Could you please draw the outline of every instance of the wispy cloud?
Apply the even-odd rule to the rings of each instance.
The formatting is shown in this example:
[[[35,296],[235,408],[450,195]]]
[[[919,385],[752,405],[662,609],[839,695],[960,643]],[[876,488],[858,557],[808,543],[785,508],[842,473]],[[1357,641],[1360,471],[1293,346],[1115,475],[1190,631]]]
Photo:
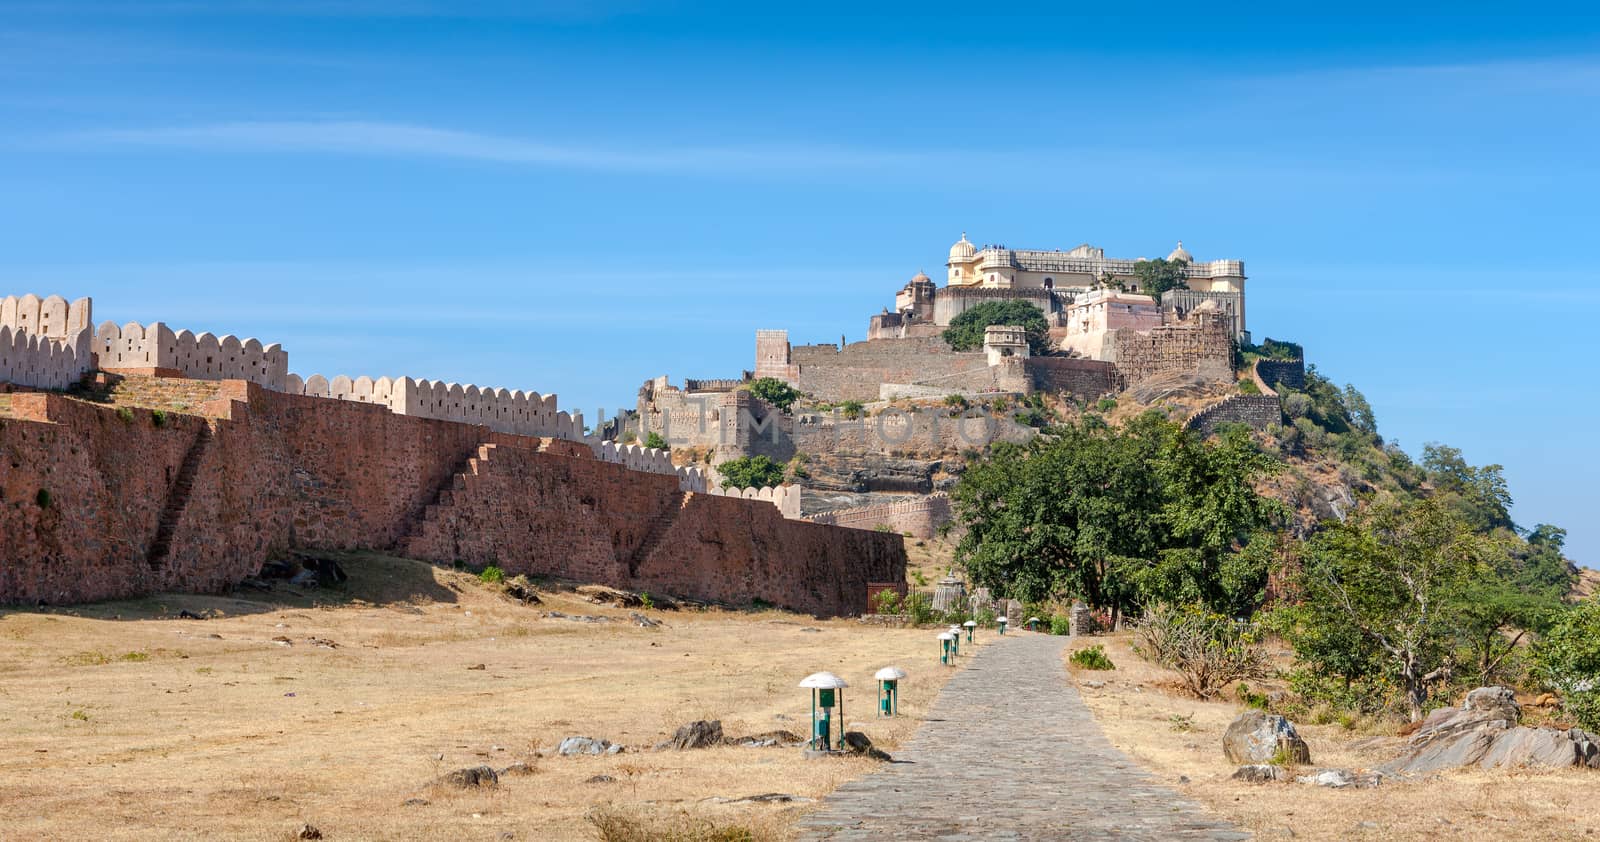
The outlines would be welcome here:
[[[275,122],[237,122],[174,127],[107,130],[75,133],[69,137],[83,141],[224,151],[279,151],[439,158],[554,167],[650,172],[803,171],[877,168],[918,163],[925,157],[912,153],[887,153],[831,145],[752,145],[729,147],[686,147],[651,149],[619,149],[593,145],[549,143],[541,140],[464,131],[403,123],[359,121],[283,121]]]

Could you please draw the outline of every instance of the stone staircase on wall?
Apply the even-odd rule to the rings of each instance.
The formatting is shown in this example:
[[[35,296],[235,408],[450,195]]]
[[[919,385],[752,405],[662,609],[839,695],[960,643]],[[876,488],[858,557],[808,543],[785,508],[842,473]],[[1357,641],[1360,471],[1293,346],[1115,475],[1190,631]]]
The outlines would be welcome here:
[[[412,518],[406,531],[396,543],[396,548],[404,555],[416,558],[414,542],[426,532],[428,526],[438,520],[453,503],[455,494],[468,490],[487,469],[487,464],[496,449],[495,444],[481,444],[472,455],[468,456],[437,491],[433,501],[425,505],[417,516]]]
[[[637,575],[639,568],[661,544],[692,497],[691,493],[679,492],[667,507],[653,519],[646,533],[628,560],[628,569],[631,576]]]
[[[147,564],[152,571],[162,570],[170,553],[174,534],[192,495],[195,479],[212,437],[210,424],[204,424],[200,428],[183,458],[163,506],[156,533],[147,551]]]

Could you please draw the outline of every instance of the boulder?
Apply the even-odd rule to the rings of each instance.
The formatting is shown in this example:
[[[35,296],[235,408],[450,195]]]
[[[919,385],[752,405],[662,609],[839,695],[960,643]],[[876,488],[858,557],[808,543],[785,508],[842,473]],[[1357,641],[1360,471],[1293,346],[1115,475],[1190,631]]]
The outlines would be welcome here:
[[[498,783],[498,774],[488,765],[457,770],[447,774],[439,779],[438,783],[465,789],[494,786]]]
[[[1306,764],[1311,763],[1309,749],[1292,724],[1285,717],[1256,710],[1249,710],[1237,717],[1228,727],[1223,738],[1223,751],[1229,761],[1239,764],[1257,764],[1279,762]]]
[[[697,749],[720,745],[725,741],[721,721],[706,721],[702,720],[689,723],[677,729],[672,739],[662,744],[660,748],[679,750]]]
[[[1520,708],[1511,690],[1503,687],[1482,687],[1469,692],[1460,707],[1443,708],[1430,714],[1408,741],[1405,753],[1384,768],[1391,773],[1420,773],[1467,766],[1486,768],[1562,768],[1579,767],[1600,768],[1600,739],[1581,729],[1538,728],[1519,726]]]
[[[1289,780],[1289,774],[1281,767],[1268,764],[1251,764],[1239,766],[1231,776],[1231,779],[1251,783],[1262,783],[1285,782]]]
[[[596,755],[614,753],[618,753],[620,746],[613,746],[609,741],[597,739],[585,736],[569,736],[560,743],[557,750],[558,754],[563,756],[582,755]]]

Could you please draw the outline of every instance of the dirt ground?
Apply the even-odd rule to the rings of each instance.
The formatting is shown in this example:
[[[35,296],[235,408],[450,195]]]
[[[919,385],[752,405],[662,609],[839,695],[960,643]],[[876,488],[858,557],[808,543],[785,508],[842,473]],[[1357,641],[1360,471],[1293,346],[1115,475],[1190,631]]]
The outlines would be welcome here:
[[[794,685],[811,671],[832,670],[849,680],[845,716],[890,753],[909,736],[944,680],[930,632],[883,629],[774,612],[646,611],[665,626],[647,630],[627,621],[628,610],[594,605],[572,593],[545,594],[544,605],[523,607],[467,575],[383,556],[346,557],[351,580],[343,589],[291,590],[241,597],[170,596],[76,608],[0,612],[0,839],[286,839],[307,822],[332,839],[596,839],[586,814],[608,805],[629,816],[749,827],[757,839],[781,837],[806,804],[725,804],[720,801],[774,792],[814,799],[872,768],[873,760],[806,760],[799,749],[726,747],[685,752],[647,751],[687,721],[719,718],[730,737],[782,729],[806,735],[810,695]],[[453,769],[531,763],[533,774],[505,777],[496,789],[462,792],[430,784]],[[889,663],[907,669],[901,719],[876,719],[874,671]],[[606,739],[629,747],[621,756],[554,757],[558,741],[574,734]],[[542,616],[551,611],[613,618],[595,624]],[[177,620],[180,611],[219,617]]]
[[[1253,785],[1228,780],[1235,768],[1221,751],[1221,734],[1243,708],[1231,701],[1203,702],[1181,695],[1176,674],[1143,661],[1130,650],[1128,634],[1098,638],[1117,668],[1111,672],[1068,669],[1108,737],[1164,782],[1265,839],[1338,840],[1564,840],[1600,838],[1600,805],[1592,795],[1600,784],[1600,772],[1584,770],[1553,772],[1460,771],[1363,790],[1337,790],[1298,784]],[[1295,724],[1309,746],[1315,768],[1363,769],[1376,766],[1395,756],[1402,741],[1398,737],[1349,732],[1339,725]],[[1087,687],[1084,682],[1104,682],[1104,688]]]

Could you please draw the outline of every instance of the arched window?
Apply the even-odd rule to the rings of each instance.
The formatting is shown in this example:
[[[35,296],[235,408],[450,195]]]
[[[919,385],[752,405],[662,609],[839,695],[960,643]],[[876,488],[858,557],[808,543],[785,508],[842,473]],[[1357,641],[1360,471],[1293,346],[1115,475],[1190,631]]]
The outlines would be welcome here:
[[[1044,280],[1044,288],[1047,290],[1053,290],[1053,278],[1047,276]]]

